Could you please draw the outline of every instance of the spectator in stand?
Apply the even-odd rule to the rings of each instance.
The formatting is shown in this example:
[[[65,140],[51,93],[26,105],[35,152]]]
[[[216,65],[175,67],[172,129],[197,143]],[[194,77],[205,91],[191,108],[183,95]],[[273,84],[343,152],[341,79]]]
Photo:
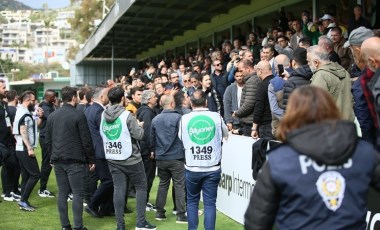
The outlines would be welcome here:
[[[189,101],[189,96],[185,93],[183,91],[179,91],[174,94],[175,107],[174,109],[182,115],[186,114],[191,112]],[[174,204],[176,203],[174,202],[173,202]],[[195,89],[194,90],[195,92]]]
[[[143,91],[143,89],[138,87],[135,87],[131,89],[131,93],[132,101],[126,106],[126,110],[130,111],[135,117],[137,110],[141,105],[141,95]]]
[[[241,41],[237,38],[236,37],[233,41],[233,47],[234,45],[233,50],[237,51],[241,50]]]
[[[349,36],[350,34],[353,30],[362,26],[367,28],[369,29],[373,28],[372,27],[371,23],[364,18],[363,19],[362,12],[362,6],[358,4],[354,6],[353,11],[353,16],[349,22],[348,27],[348,32]]]
[[[154,83],[154,85],[161,83],[162,83],[162,79],[161,76],[155,76],[153,81]]]
[[[276,51],[280,54],[284,54],[285,55],[290,59],[292,59],[293,53],[293,49],[288,45],[289,43],[289,41],[287,37],[283,35],[277,38],[277,44],[275,46]]]
[[[183,77],[183,86],[182,91],[188,95],[191,95],[193,93],[194,89],[192,86],[190,78],[191,73],[190,75],[190,73],[186,73]]]
[[[372,31],[364,27],[360,27],[353,30],[350,35],[348,40],[345,46],[349,47],[353,55],[356,66],[360,69],[360,75],[356,81],[352,84],[352,91],[354,98],[354,111],[360,125],[363,139],[368,141],[373,144],[379,146],[377,142],[378,130],[379,126],[374,105],[374,99],[371,90],[371,85],[373,85],[374,79],[374,71],[377,71],[372,66],[368,66],[365,57],[371,54],[370,49],[366,48],[365,40],[374,36]],[[371,44],[374,48],[377,45]]]
[[[370,185],[380,192],[380,165],[378,153],[373,146],[358,138],[354,123],[341,120],[340,112],[331,96],[325,90],[315,87],[302,87],[294,91],[290,98],[287,111],[279,127],[278,132],[279,139],[285,144],[271,151],[259,175],[245,215],[245,229],[271,229],[275,223],[277,229],[286,229],[290,226],[294,229],[366,229],[367,225],[365,218],[367,211],[367,197]]]
[[[221,61],[220,60],[216,60],[212,62],[214,67],[214,72],[210,75],[213,89],[216,91],[219,102],[221,107],[220,110],[220,114],[224,115],[223,98],[223,97],[225,90],[229,84],[227,77],[227,73],[223,70],[223,65]],[[246,51],[249,52],[252,54],[250,51]]]
[[[190,78],[192,86],[195,89],[201,89],[201,74],[200,74],[197,72],[193,72],[190,74]]]
[[[310,85],[311,80],[313,73],[312,73],[310,68],[307,64],[307,53],[306,49],[298,47],[294,52],[292,62],[291,60],[291,65],[293,70],[291,74],[289,76],[287,81],[285,82],[283,90],[283,104],[285,111],[288,103],[288,100],[291,94],[295,89],[305,85]]]
[[[150,192],[152,187],[155,176],[156,168],[156,161],[153,154],[152,155],[153,150],[151,147],[151,141],[150,136],[151,126],[153,118],[157,115],[155,109],[157,105],[157,101],[156,93],[152,90],[144,90],[142,94],[141,107],[137,110],[136,117],[140,122],[143,122],[144,136],[143,140],[139,141],[140,147],[141,155],[145,171],[147,182],[147,198],[146,211],[156,211],[156,206],[149,202]]]
[[[244,85],[243,76],[242,72],[238,71],[240,72],[235,72],[235,82],[226,88],[226,90],[223,98],[224,100],[224,107],[225,105],[224,114],[224,118],[227,125],[229,131],[234,131],[235,130],[239,131],[242,127],[242,125],[237,117],[232,117],[232,114],[236,111],[237,111],[240,106],[240,102]]]
[[[332,43],[333,41],[334,50],[338,55],[340,59],[342,67],[347,70],[351,65],[353,62],[353,60],[349,48],[345,48],[343,47],[345,42],[345,40],[342,34],[342,31],[340,27],[335,27],[330,30],[331,37]]]
[[[270,80],[268,87],[268,96],[272,118],[271,124],[272,130],[272,135],[275,136],[276,130],[279,122],[282,118],[284,114],[283,103],[283,88],[288,76],[291,72],[290,65],[290,60],[285,54],[280,54],[275,57],[276,69],[276,74],[273,79]]]
[[[202,74],[200,83],[202,88],[201,88],[204,93],[205,93],[207,101],[207,106],[210,111],[220,113],[221,111],[221,103],[219,100],[220,97],[219,97],[217,92],[216,91],[212,86],[212,81],[210,76],[208,75],[203,75]]]
[[[162,83],[157,83],[159,84],[155,84],[155,91],[159,97],[163,95],[165,91],[165,89]]]
[[[307,56],[308,64],[313,73],[311,85],[320,87],[328,91],[332,96],[337,106],[342,114],[342,118],[350,121],[354,121],[353,102],[351,91],[351,85],[350,76],[348,72],[342,67],[336,63],[329,60],[329,55],[326,50],[319,46],[311,46],[307,51]]]
[[[322,35],[323,35],[325,28],[322,22],[320,21],[319,21],[314,24],[311,22],[307,23],[309,20],[310,19],[304,16],[303,19],[303,31],[304,35],[310,38],[312,42],[312,45],[314,45],[318,44],[318,38]],[[314,27],[315,24],[317,27],[318,28],[314,31],[311,31]]]
[[[169,80],[169,79],[168,75],[164,74],[162,74],[161,77],[161,83],[165,85],[168,84]]]
[[[310,47],[312,43],[310,38],[306,36],[302,38],[301,38],[299,42],[299,48],[303,48],[306,49]]]
[[[291,29],[287,29],[285,32],[285,36],[288,37],[289,41],[290,41],[290,40],[293,35],[293,31]]]
[[[152,153],[154,152],[157,164],[158,174],[160,181],[157,193],[156,204],[157,208],[156,219],[160,221],[166,220],[165,210],[164,208],[166,203],[167,195],[171,178],[173,181],[175,192],[175,201],[177,214],[176,223],[187,223],[187,218],[185,214],[186,210],[185,205],[185,192],[184,157],[183,145],[178,136],[179,125],[182,116],[175,109],[175,102],[173,96],[169,95],[165,95],[161,97],[160,105],[164,108],[161,114],[154,118],[151,125],[150,137]]]
[[[242,90],[241,98],[239,102],[240,106],[237,111],[232,114],[232,117],[236,117],[240,119],[242,123],[243,129],[243,136],[251,136],[251,131],[253,120],[253,116],[256,97],[257,86],[259,82],[259,79],[254,68],[253,63],[249,60],[243,60],[237,63],[237,72],[241,72],[243,76],[244,82],[245,84]]]
[[[268,94],[268,88],[270,80],[274,78],[273,73],[272,75],[271,67],[268,61],[261,61],[256,65],[257,75],[261,81],[258,83],[257,88],[255,100],[254,110],[253,121],[251,136],[256,139],[257,138],[267,138],[274,139],[272,132],[272,128],[271,124],[272,118],[269,101]]]
[[[247,44],[249,49],[252,53],[253,54],[254,62],[255,64],[259,62],[260,60],[260,50],[262,47],[260,43],[259,44],[258,39],[255,33],[251,32],[249,34],[249,38],[248,43],[250,44]]]
[[[272,73],[275,74],[275,64],[274,55],[275,53],[274,46],[264,46],[262,50],[262,56],[265,60],[269,62],[272,70]]]
[[[324,51],[328,53],[328,57],[331,62],[334,62],[339,64],[340,66],[341,62],[339,55],[334,51],[334,46],[332,40],[327,37],[326,35],[323,35],[319,37],[318,46],[320,46]]]
[[[323,30],[323,35],[327,35],[327,32],[328,34],[330,27],[331,29],[330,25],[332,22],[332,16],[329,14],[324,14],[323,17],[320,18],[319,21],[322,21],[322,25],[324,29]],[[319,31],[321,31],[320,29]],[[335,28],[335,25],[334,26]]]
[[[297,48],[298,46],[299,40],[304,36],[301,25],[301,21],[299,20],[294,20],[292,23],[293,28],[295,31],[295,35],[294,33],[290,40],[290,46],[292,49],[293,50]]]

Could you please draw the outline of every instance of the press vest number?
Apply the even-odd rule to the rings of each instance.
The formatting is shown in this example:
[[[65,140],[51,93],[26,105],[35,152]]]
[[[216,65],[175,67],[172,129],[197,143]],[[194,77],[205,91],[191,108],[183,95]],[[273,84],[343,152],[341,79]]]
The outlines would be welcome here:
[[[213,150],[213,147],[211,146],[205,146],[201,148],[200,146],[195,146],[197,147],[191,147],[190,149],[193,155],[194,154],[201,154],[199,153],[207,154],[211,154]]]
[[[122,143],[120,142],[106,142],[107,148],[111,148],[109,149],[114,148],[121,149],[122,147]]]

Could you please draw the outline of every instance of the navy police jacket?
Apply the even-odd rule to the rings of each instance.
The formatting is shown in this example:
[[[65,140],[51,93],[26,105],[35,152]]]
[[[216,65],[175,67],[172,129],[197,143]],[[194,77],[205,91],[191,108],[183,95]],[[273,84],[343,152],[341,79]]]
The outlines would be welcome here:
[[[358,139],[355,125],[347,121],[331,121],[322,123],[308,125],[288,133],[286,143],[270,152],[267,161],[258,177],[245,217],[245,229],[271,229],[274,223],[277,229],[366,229],[367,197],[370,184],[379,191],[380,187],[380,161],[379,155],[371,144]]]

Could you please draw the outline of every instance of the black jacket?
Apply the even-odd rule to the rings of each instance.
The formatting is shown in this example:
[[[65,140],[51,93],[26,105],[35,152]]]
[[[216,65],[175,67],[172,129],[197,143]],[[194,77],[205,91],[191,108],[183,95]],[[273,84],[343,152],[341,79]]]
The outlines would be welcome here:
[[[87,122],[86,118],[83,112],[78,110],[71,105],[66,103],[48,117],[45,138],[45,142],[47,145],[48,150],[51,154],[51,160],[54,164],[56,162],[69,163],[94,163],[95,161],[93,144]]]
[[[260,81],[257,87],[256,97],[254,109],[253,123],[260,125],[264,125],[271,124],[272,118],[272,114],[270,108],[269,100],[268,95],[268,87],[271,79],[275,77],[272,75],[269,76],[267,76],[264,80]]]
[[[144,130],[144,138],[141,142],[140,140],[141,153],[142,155],[146,154],[150,154],[153,150],[150,147],[150,133],[151,125],[153,118],[157,115],[154,109],[151,108],[147,105],[144,104],[137,110],[136,115],[137,119],[141,122],[144,122],[143,128]]]
[[[287,105],[290,94],[297,88],[306,85],[310,85],[311,79],[313,75],[309,66],[307,65],[303,65],[293,71],[290,75],[287,81],[285,82],[283,90],[283,104],[284,108],[282,109],[286,109],[286,105]]]
[[[380,159],[379,154],[372,145],[367,142],[358,139],[355,125],[347,121],[331,121],[307,125],[299,129],[289,132],[287,136],[287,142],[269,152],[267,160],[256,182],[245,217],[245,229],[272,229],[274,222],[278,230],[285,229],[366,229],[367,197],[370,184],[379,191],[380,187]]]
[[[46,128],[46,124],[48,116],[55,111],[54,105],[51,103],[49,103],[44,101],[42,102],[41,102],[39,106],[43,109],[43,116],[42,121],[39,128],[40,128],[40,131],[39,136],[43,138],[45,137]]]

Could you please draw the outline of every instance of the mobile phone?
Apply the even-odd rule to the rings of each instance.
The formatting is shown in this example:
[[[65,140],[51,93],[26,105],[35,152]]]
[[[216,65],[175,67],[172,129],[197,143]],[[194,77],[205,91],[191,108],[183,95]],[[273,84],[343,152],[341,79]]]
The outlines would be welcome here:
[[[282,64],[278,64],[278,73],[280,77],[284,77],[282,76],[284,72],[284,68]]]

